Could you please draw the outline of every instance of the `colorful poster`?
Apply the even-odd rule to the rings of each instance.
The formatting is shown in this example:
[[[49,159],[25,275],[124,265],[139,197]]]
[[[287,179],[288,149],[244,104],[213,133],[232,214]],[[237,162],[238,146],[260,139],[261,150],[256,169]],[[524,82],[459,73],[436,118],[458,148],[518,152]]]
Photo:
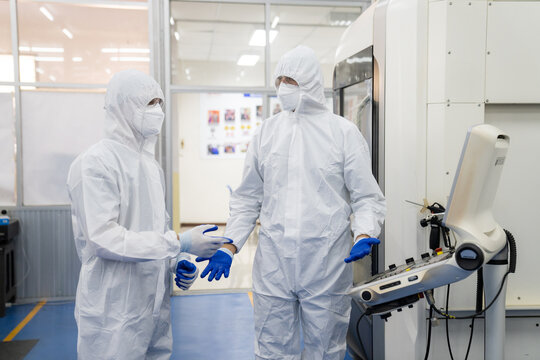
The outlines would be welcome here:
[[[219,123],[219,111],[215,110],[209,110],[208,113],[208,124],[213,125],[218,125]]]
[[[200,94],[201,128],[200,155],[204,158],[243,158],[246,152],[257,127],[262,123],[263,113],[262,97],[260,95],[244,94]]]

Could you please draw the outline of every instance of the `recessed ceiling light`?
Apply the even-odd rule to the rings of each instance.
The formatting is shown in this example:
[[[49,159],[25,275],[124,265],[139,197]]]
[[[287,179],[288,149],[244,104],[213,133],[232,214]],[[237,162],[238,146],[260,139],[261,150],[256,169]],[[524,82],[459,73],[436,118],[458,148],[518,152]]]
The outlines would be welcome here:
[[[82,62],[83,58],[82,60],[82,57],[73,57],[72,60],[74,62]]]
[[[170,25],[173,26],[175,25],[175,21],[171,15],[170,20]]]
[[[42,7],[39,8],[40,12],[48,19],[51,21],[54,21],[54,17],[52,15],[46,8],[42,6]]]
[[[243,54],[245,55],[241,55],[241,56],[237,62],[237,65],[242,66],[254,66],[258,61],[260,57],[259,55],[251,55]]]
[[[70,39],[73,39],[73,35],[68,29],[64,28],[62,31],[66,36],[67,37]]]
[[[175,31],[174,34],[175,37],[178,42],[180,40],[180,36],[179,32]]]
[[[35,68],[36,72],[38,72],[40,74],[44,74],[44,71],[40,68]]]
[[[249,43],[250,46],[261,46],[261,47],[266,45],[266,31],[261,29],[257,29],[253,33]],[[275,30],[270,30],[269,37],[269,42],[272,43],[276,37],[279,31]]]
[[[38,56],[34,58],[36,60],[34,61],[43,62],[63,62],[64,60],[64,58],[62,57],[42,57]]]
[[[54,75],[50,75],[49,78],[51,81],[56,81],[56,77]]]
[[[19,51],[26,52],[31,52],[50,53],[63,53],[65,49],[61,48],[39,47],[33,47],[21,46],[20,48],[19,46]]]
[[[147,57],[111,57],[110,59],[111,61],[120,62],[148,62],[151,60]]]
[[[102,48],[101,51],[103,53],[150,53],[150,49],[146,48]]]
[[[280,18],[278,17],[280,16],[275,16],[272,22],[271,27],[273,30],[277,25],[278,23]]]

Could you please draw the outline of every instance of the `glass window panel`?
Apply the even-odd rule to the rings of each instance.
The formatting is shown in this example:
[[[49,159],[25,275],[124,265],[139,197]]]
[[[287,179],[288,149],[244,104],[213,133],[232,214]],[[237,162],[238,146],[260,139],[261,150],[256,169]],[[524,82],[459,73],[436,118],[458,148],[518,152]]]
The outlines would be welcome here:
[[[25,205],[55,205],[68,204],[69,200],[66,188],[66,183],[69,167],[76,156],[98,141],[103,138],[105,112],[104,108],[104,91],[92,93],[86,92],[49,91],[23,91],[21,97],[22,106],[23,180],[24,196],[23,200]]]
[[[16,200],[15,189],[16,178],[15,145],[16,143],[14,109],[14,91],[13,87],[10,88],[4,87],[0,90],[0,164],[2,164],[2,169],[0,172],[0,205],[15,205]]]
[[[21,58],[20,74],[22,82],[46,82],[96,84],[106,84],[115,72],[133,68],[148,73],[150,57],[149,50],[148,12],[146,4],[128,6],[85,3],[81,4],[51,3],[22,0],[18,1],[19,31],[19,47]]]
[[[171,5],[171,64],[172,80],[174,84],[198,86],[264,86],[265,78],[264,5],[234,4],[173,1]],[[252,38],[257,30],[262,34],[263,43],[251,42]]]
[[[320,62],[326,88],[331,88],[335,53],[341,37],[344,31],[361,13],[361,7],[334,7],[306,6],[272,5],[270,20],[273,26],[273,30],[278,32],[271,44],[271,54],[272,72],[283,54],[299,45],[306,45],[314,50]]]
[[[354,123],[359,128],[367,142],[371,153],[372,149],[373,137],[372,97],[372,78],[348,87],[344,89],[344,96],[343,100],[344,108],[343,116]]]
[[[11,41],[10,18],[10,5],[8,0],[0,0],[0,81],[14,81],[13,70],[12,44]]]

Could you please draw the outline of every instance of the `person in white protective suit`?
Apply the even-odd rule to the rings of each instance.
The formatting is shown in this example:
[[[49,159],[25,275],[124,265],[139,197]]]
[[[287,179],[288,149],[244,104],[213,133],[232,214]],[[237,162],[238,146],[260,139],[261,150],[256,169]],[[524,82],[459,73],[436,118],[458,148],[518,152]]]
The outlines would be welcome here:
[[[352,284],[352,269],[349,263],[370,253],[372,244],[376,244],[386,212],[385,200],[372,174],[368,147],[358,128],[352,122],[330,112],[325,105],[322,74],[314,52],[305,46],[300,46],[285,54],[280,60],[275,71],[276,88],[284,111],[265,120],[251,142],[246,156],[243,180],[230,199],[230,217],[227,222],[225,236],[233,239],[233,244],[227,244],[211,258],[202,276],[211,273],[209,280],[228,274],[228,267],[223,260],[225,253],[229,254],[229,267],[234,253],[241,249],[259,218],[260,222],[259,242],[253,265],[253,290],[255,333],[255,354],[257,359],[300,359],[315,360],[322,359],[343,360],[346,349],[346,337],[352,300],[346,295]],[[300,324],[304,335],[304,350],[301,355]],[[353,215],[352,228],[356,242],[353,249],[350,215]]]
[[[164,117],[161,107],[163,94],[158,84],[149,76],[133,69],[115,74],[108,85],[105,102],[106,120],[105,138],[80,155],[71,166],[67,181],[71,202],[73,227],[77,251],[82,263],[76,297],[75,316],[78,328],[78,358],[106,360],[169,359],[172,352],[170,308],[171,273],[177,272],[177,285],[186,290],[197,277],[197,271],[184,252],[189,252],[201,256],[212,256],[225,240],[203,234],[217,228],[210,225],[203,225],[179,236],[168,228],[168,217],[165,207],[163,172],[154,157],[154,150]]]

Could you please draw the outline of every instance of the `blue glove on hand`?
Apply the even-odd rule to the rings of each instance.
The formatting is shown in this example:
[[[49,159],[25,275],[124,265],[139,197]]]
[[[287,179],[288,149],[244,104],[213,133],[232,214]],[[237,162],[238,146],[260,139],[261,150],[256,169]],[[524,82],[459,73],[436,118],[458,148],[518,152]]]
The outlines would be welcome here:
[[[176,270],[176,276],[175,281],[177,286],[183,290],[188,290],[193,283],[196,279],[199,271],[194,264],[187,260],[182,260],[178,262]]]
[[[203,278],[209,273],[208,281],[211,281],[215,278],[216,281],[220,279],[223,274],[228,279],[230,268],[232,263],[233,257],[232,253],[227,249],[220,248],[212,257],[208,258],[199,257],[195,259],[198,262],[209,260],[208,264],[201,274],[201,278]]]
[[[379,244],[381,242],[377,238],[368,238],[363,238],[358,241],[353,247],[350,252],[350,256],[343,260],[347,263],[360,259],[367,255],[371,252],[371,246],[375,244]]]

